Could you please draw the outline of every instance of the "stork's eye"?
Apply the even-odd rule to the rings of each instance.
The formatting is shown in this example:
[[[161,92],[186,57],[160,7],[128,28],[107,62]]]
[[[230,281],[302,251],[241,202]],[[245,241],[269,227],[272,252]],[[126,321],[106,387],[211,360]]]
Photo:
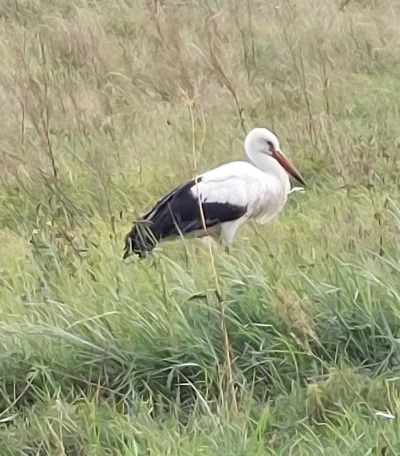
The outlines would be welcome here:
[[[273,148],[273,143],[271,141],[267,141],[268,146],[271,148]]]

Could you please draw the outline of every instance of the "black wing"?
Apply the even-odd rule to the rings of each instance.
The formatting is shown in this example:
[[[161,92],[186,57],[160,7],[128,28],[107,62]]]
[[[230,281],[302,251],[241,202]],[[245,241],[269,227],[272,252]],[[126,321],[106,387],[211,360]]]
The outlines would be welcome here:
[[[128,257],[132,250],[140,256],[153,249],[157,242],[169,237],[187,234],[191,232],[204,229],[204,225],[197,197],[192,194],[191,189],[196,185],[196,180],[191,180],[174,190],[163,198],[135,224],[132,230],[126,237],[126,241],[124,258]],[[241,217],[246,213],[247,207],[234,205],[227,203],[204,201],[202,205],[204,220],[206,228],[210,228],[221,223],[235,220]],[[201,176],[197,181],[201,183]]]

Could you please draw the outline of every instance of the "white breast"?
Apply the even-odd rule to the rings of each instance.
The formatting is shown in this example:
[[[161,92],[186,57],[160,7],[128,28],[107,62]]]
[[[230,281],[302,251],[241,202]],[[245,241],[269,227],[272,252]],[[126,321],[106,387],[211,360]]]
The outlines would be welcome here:
[[[263,181],[264,183],[262,192],[256,200],[254,205],[251,209],[251,217],[256,219],[257,223],[264,224],[270,221],[281,212],[287,200],[287,195],[286,186],[282,185],[282,181],[273,176],[263,173],[265,176]]]

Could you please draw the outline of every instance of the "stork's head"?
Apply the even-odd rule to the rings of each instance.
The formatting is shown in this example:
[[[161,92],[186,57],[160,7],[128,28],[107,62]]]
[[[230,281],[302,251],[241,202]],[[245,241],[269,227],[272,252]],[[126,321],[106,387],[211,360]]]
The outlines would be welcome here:
[[[278,161],[279,164],[293,177],[305,186],[306,184],[303,178],[294,166],[281,151],[279,141],[276,135],[266,128],[254,128],[247,134],[245,141],[245,148],[247,155],[252,156],[257,155],[260,153],[265,154]]]

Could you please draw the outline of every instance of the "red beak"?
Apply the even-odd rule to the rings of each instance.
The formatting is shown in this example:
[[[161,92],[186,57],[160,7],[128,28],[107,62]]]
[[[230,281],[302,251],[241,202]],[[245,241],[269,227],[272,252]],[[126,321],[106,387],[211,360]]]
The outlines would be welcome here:
[[[293,177],[303,185],[306,186],[306,185],[305,181],[301,175],[294,166],[286,157],[280,150],[273,152],[273,154],[274,158],[278,161],[283,168]]]

